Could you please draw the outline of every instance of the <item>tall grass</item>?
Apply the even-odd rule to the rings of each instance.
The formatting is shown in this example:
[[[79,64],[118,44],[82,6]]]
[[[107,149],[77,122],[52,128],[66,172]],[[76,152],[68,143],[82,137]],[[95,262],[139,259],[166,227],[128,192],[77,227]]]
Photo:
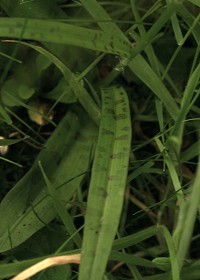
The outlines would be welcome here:
[[[9,145],[9,153],[1,154],[0,253],[0,279],[7,279],[23,272],[12,279],[21,280],[36,274],[32,279],[126,280],[200,279],[199,230],[199,156],[200,152],[199,127],[199,82],[200,78],[199,51],[200,32],[199,23],[199,1],[110,1],[82,0],[78,2],[49,0],[18,1],[0,0],[0,29],[1,93],[0,102],[1,133],[6,139],[0,140],[0,146]]]

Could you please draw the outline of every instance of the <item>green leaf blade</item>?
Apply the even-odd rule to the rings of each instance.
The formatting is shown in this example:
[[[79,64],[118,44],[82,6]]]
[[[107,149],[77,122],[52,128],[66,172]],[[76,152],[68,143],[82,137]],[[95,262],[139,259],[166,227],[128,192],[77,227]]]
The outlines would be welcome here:
[[[2,252],[10,249],[20,244],[40,229],[46,225],[56,216],[57,212],[53,205],[52,200],[44,190],[45,184],[40,170],[38,166],[38,161],[41,161],[49,179],[56,190],[59,197],[64,205],[68,202],[75,191],[81,184],[84,177],[88,170],[91,159],[91,150],[96,140],[96,127],[86,115],[80,110],[76,114],[69,111],[47,142],[46,146],[37,157],[33,166],[30,170],[12,189],[1,202],[0,207],[0,251]]]
[[[83,251],[80,272],[80,279],[94,279],[102,279],[112,245],[117,229],[123,203],[123,198],[127,175],[131,136],[131,128],[129,112],[129,106],[128,99],[125,92],[122,87],[113,87],[108,89],[102,89],[103,105],[99,136],[92,172],[86,219],[85,234],[83,244]]]
[[[42,42],[56,43],[72,45],[90,49],[97,51],[101,51],[114,54],[119,55],[129,56],[131,51],[131,44],[126,40],[118,36],[116,36],[111,33],[104,32],[100,31],[59,22],[48,20],[30,19],[26,22],[26,19],[20,18],[0,18],[0,37],[15,38],[21,38],[21,32],[25,24],[27,24],[23,34],[23,39],[32,40],[36,40]]]

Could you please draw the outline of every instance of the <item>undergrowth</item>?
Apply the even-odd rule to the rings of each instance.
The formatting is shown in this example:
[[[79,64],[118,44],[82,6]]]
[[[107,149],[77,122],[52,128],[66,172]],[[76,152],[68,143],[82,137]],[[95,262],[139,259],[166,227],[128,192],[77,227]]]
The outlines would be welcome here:
[[[200,152],[199,119],[200,67],[199,63],[200,21],[200,5],[198,0],[136,1],[132,0],[110,1],[82,0],[78,1],[57,0],[37,0],[23,1],[0,0],[0,84],[1,88],[0,101],[0,167],[0,279],[9,279],[33,265],[32,274],[28,270],[12,279],[40,279],[119,280],[200,279],[199,231],[200,175],[199,156]]]

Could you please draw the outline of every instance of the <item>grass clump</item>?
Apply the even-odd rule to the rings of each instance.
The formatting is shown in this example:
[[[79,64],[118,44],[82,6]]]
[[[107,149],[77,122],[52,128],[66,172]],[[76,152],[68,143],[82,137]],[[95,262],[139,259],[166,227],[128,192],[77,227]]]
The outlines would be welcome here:
[[[199,25],[199,1],[114,1],[104,2],[92,0],[68,1],[7,1],[1,0],[0,5],[0,58],[1,64],[0,133],[4,138],[0,140],[0,147],[10,146],[7,154],[1,151],[0,232],[0,279],[8,279],[22,272],[13,279],[20,280],[29,278],[38,279],[125,280],[198,279],[200,274],[199,255],[199,179],[200,175],[199,158],[199,82],[200,78],[199,51],[200,32]]]

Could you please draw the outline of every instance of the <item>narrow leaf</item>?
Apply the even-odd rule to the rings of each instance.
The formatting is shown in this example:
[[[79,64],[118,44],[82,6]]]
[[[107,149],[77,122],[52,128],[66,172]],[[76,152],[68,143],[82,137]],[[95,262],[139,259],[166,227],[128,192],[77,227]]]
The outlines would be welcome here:
[[[74,235],[75,231],[76,233],[77,231],[72,221],[72,219],[68,213],[66,208],[63,205],[61,199],[60,199],[56,190],[48,178],[42,166],[42,164],[40,160],[38,163],[40,168],[45,182],[47,186],[48,191],[52,199],[54,206],[66,229],[69,233],[69,234],[75,236],[73,237],[75,244],[76,242],[77,247],[80,247],[81,245],[81,240],[79,234]]]
[[[20,18],[0,18],[0,37],[13,38],[21,38],[21,31],[24,27],[25,22],[26,24],[26,27],[23,34],[23,39],[32,40],[36,40],[42,42],[47,42],[65,44],[91,49],[97,51],[101,51],[118,55],[130,56],[131,44],[126,40],[114,34],[92,29],[77,26],[64,23],[57,21],[46,20],[36,19],[30,19],[26,22],[26,19]]]
[[[112,88],[102,89],[102,116],[98,141],[96,149],[89,192],[86,216],[82,254],[80,272],[80,280],[85,279],[91,279],[101,280],[104,274],[106,266],[112,245],[117,230],[123,203],[124,192],[126,183],[131,137],[131,128],[129,110],[129,103],[124,89],[120,87],[110,87]]]
[[[68,112],[47,142],[44,148],[37,157],[35,162],[30,170],[8,193],[2,201],[0,205],[0,252],[8,250],[18,245],[27,239],[32,235],[51,221],[57,214],[53,204],[52,200],[44,190],[45,184],[40,170],[38,166],[38,161],[42,162],[49,179],[54,187],[57,191],[59,197],[64,205],[68,202],[75,191],[80,186],[85,175],[88,171],[88,167],[91,160],[91,149],[94,145],[96,138],[96,128],[86,114],[82,110],[78,110],[77,113]]]

